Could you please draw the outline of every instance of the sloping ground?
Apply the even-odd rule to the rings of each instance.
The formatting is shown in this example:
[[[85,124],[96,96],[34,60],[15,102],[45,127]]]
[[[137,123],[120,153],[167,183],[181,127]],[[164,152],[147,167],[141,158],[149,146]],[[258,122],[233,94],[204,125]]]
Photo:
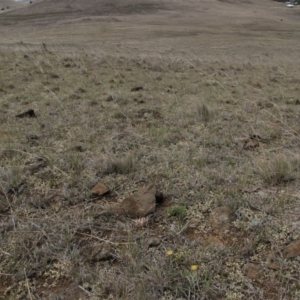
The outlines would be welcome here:
[[[118,0],[113,1],[103,0],[97,1],[99,0],[82,1],[84,0],[44,0],[44,1],[33,3],[24,7],[17,12],[11,13],[14,15],[35,15],[37,16],[50,14],[62,14],[95,15],[125,15],[129,14],[152,13],[156,12],[160,9],[167,8],[166,1],[162,1],[152,0],[145,1],[137,0],[138,1],[128,0],[124,1]]]
[[[297,10],[287,10],[282,4],[266,1],[174,1],[159,3],[165,9],[132,10],[132,2],[119,2],[102,16],[93,16],[95,6],[99,15],[106,1],[43,1],[1,15],[0,96],[0,299],[124,299],[145,300],[206,299],[216,300],[249,299],[300,299],[299,277],[300,235],[299,229],[300,113],[299,87],[300,77],[298,65],[300,35],[295,17]],[[156,206],[150,205],[151,215],[135,219],[127,212],[115,208],[145,184],[153,184],[157,187]],[[94,196],[93,188],[99,181],[104,189],[104,195]]]
[[[132,299],[136,300],[195,299],[227,300],[238,299],[299,299],[300,253],[299,215],[289,216],[299,208],[300,130],[299,70],[292,57],[273,58],[260,56],[239,62],[233,58],[205,60],[201,56],[184,59],[175,52],[169,55],[137,53],[117,46],[104,53],[96,47],[88,51],[68,50],[51,46],[42,50],[26,45],[17,45],[9,51],[2,51],[0,58],[0,138],[0,299]],[[120,213],[114,207],[145,184],[154,184],[162,194],[153,213],[143,219]],[[106,185],[111,192],[97,197],[90,193],[97,182]]]
[[[227,1],[211,0],[197,1],[193,0],[185,1],[149,0],[145,1],[139,0],[128,0],[124,1],[118,0],[113,1],[105,0],[92,0],[88,1],[80,0],[44,0],[35,2],[32,4],[20,5],[21,8],[16,11],[7,13],[4,18],[9,18],[9,16],[38,18],[49,17],[55,13],[58,17],[63,15],[72,17],[77,16],[102,16],[113,15],[120,16],[142,14],[154,14],[160,11],[175,11],[183,15],[198,12],[206,12],[201,17],[205,19],[212,17],[221,17],[227,19],[232,18],[236,19],[253,17],[266,19],[275,14],[275,16],[283,5],[277,4],[278,10],[274,12],[272,9],[276,3],[272,1]],[[285,9],[283,14],[291,16],[298,14],[296,10],[289,10]],[[14,1],[10,3],[16,5]],[[215,19],[211,21],[219,22]]]

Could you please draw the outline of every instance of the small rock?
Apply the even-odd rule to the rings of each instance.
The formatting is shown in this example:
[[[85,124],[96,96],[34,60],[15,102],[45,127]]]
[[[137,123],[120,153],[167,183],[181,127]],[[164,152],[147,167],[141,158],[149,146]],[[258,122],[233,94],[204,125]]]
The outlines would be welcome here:
[[[260,83],[258,82],[252,82],[251,85],[252,87],[261,89],[262,87]]]
[[[160,245],[161,243],[161,239],[157,237],[153,237],[149,238],[149,239],[147,243],[148,248],[152,247],[156,247]]]
[[[290,244],[283,250],[283,254],[284,258],[288,259],[293,258],[297,256],[300,256],[300,240],[299,240]]]
[[[75,150],[73,151],[80,152],[84,152],[85,150],[82,145],[76,145],[73,149]]]
[[[143,87],[141,86],[138,86],[134,87],[130,90],[133,91],[138,91],[143,90]]]
[[[270,253],[272,254],[269,254],[266,261],[266,265],[268,269],[277,270],[279,269],[279,265],[276,259],[276,257],[274,253]]]
[[[114,101],[114,97],[111,95],[109,95],[106,99],[107,103],[108,102]]]
[[[73,95],[72,93],[69,97],[69,99],[74,100],[76,100],[81,98],[80,95],[79,95],[75,93]]]
[[[26,111],[15,116],[18,118],[22,118],[27,117],[35,118],[36,116],[36,115],[33,109],[30,109]]]
[[[156,204],[156,187],[153,185],[148,185],[150,186],[140,188],[136,193],[124,199],[116,208],[117,213],[122,214],[128,215],[128,216],[133,218],[144,217],[151,213],[155,212]]]
[[[251,263],[247,263],[244,267],[244,272],[245,276],[252,280],[259,280],[263,275],[263,270],[261,266],[257,264]]]
[[[77,93],[84,93],[87,91],[83,88],[79,88],[76,92]]]
[[[134,102],[139,103],[137,104],[141,104],[145,102],[144,99],[140,98],[134,98]]]
[[[235,217],[232,210],[229,206],[224,206],[213,209],[211,212],[211,216],[210,223],[214,230],[215,229],[227,229],[231,222],[235,220]]]
[[[57,79],[61,77],[57,74],[55,73],[51,73],[49,74],[50,78]]]
[[[92,195],[101,196],[103,196],[109,193],[110,193],[110,189],[104,184],[103,183],[99,183],[97,184],[93,187],[91,191]]]

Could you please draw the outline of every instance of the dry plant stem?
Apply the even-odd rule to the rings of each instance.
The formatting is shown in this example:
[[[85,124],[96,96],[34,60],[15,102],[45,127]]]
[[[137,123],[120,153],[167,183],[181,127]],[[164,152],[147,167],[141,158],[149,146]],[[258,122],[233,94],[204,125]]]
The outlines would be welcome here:
[[[80,235],[89,237],[95,239],[99,240],[99,241],[114,245],[122,245],[137,244],[133,242],[122,242],[118,243],[109,241],[110,240],[103,239],[93,235],[82,233],[77,233]]]
[[[177,234],[178,235],[179,235],[185,231],[188,227],[190,224],[189,220],[184,226]]]
[[[1,249],[0,248],[0,252],[6,255],[11,256],[13,256],[11,254]]]
[[[26,281],[26,285],[28,293],[29,298],[31,299],[29,300],[33,300],[32,295],[30,289],[28,278],[26,274],[26,270],[24,268],[24,272]]]

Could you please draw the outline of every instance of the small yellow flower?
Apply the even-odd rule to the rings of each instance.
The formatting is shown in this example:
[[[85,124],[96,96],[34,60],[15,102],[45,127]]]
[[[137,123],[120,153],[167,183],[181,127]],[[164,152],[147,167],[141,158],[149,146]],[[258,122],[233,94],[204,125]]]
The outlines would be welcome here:
[[[172,251],[174,250],[169,250],[165,253],[169,256],[172,256],[174,252]]]
[[[189,268],[193,271],[199,270],[198,269],[198,265],[193,265]]]

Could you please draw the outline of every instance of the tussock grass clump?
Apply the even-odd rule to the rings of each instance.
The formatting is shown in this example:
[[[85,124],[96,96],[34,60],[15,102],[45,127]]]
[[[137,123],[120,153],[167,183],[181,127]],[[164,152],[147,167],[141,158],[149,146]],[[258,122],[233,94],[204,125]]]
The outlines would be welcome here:
[[[200,121],[207,122],[211,120],[213,115],[211,110],[205,103],[201,102],[196,104],[196,113],[197,117]]]
[[[296,178],[295,177],[294,171],[291,162],[284,156],[279,156],[275,157],[269,161],[261,161],[261,162],[257,164],[258,173],[263,181],[268,185],[270,186],[274,186],[287,183],[288,182],[292,181]]]
[[[8,169],[0,168],[0,191],[2,191],[4,193],[13,192],[17,192],[19,188],[23,181],[21,173],[19,169],[18,168],[10,169],[12,168]]]
[[[168,210],[168,215],[172,217],[176,217],[182,219],[184,219],[185,218],[187,214],[187,210],[185,206],[179,205],[173,205],[175,206],[171,206]]]
[[[137,165],[135,160],[132,155],[128,155],[124,157],[112,157],[108,159],[106,166],[104,170],[104,174],[122,174],[124,175],[129,174],[137,170]]]

